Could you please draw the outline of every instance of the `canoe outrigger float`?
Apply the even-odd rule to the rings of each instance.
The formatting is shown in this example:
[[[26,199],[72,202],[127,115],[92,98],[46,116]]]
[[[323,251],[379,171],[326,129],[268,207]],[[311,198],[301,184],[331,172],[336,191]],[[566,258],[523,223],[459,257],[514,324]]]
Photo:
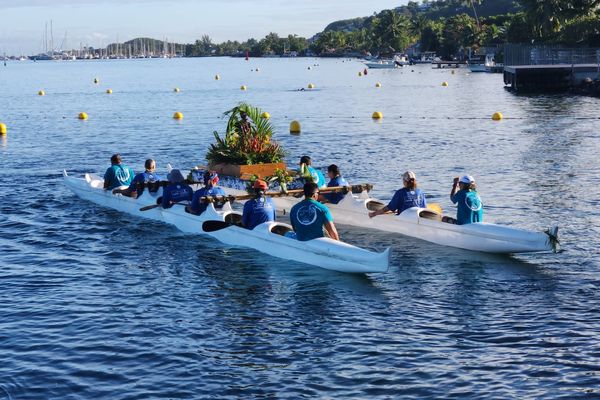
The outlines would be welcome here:
[[[171,224],[183,232],[210,236],[226,244],[251,248],[275,257],[296,261],[323,268],[342,272],[357,273],[386,272],[389,268],[390,248],[379,254],[342,242],[326,238],[321,238],[303,242],[284,235],[293,229],[290,225],[277,222],[267,222],[249,230],[236,225],[241,221],[241,214],[232,210],[230,203],[226,201],[221,210],[216,210],[213,204],[209,204],[205,212],[200,215],[188,214],[183,206],[177,206],[167,209],[159,207],[140,212],[141,207],[156,203],[162,192],[162,187],[152,194],[147,189],[136,199],[118,194],[114,195],[109,191],[103,190],[103,178],[87,173],[84,178],[76,178],[63,171],[65,185],[79,197],[97,204],[126,213]]]
[[[366,190],[354,195],[351,190],[347,190],[344,198],[337,204],[327,204],[334,217],[336,223],[397,233],[441,245],[474,251],[501,254],[550,251],[556,251],[558,244],[558,227],[551,228],[544,232],[534,232],[488,223],[476,223],[465,225],[457,225],[441,221],[443,215],[431,209],[413,208],[406,210],[399,215],[391,214],[380,215],[374,218],[369,218],[369,212],[383,208],[386,204],[369,196]],[[286,212],[299,200],[294,197],[284,197],[274,196],[273,200],[278,210]],[[238,196],[246,193],[241,190],[223,187],[228,195]]]

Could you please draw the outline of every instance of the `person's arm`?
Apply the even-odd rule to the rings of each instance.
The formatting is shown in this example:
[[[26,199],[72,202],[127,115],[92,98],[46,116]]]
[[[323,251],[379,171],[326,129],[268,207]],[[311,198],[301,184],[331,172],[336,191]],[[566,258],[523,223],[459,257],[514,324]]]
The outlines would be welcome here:
[[[250,222],[251,212],[250,201],[247,201],[244,205],[242,216],[242,225],[246,228],[249,226]]]
[[[172,205],[171,199],[171,195],[170,191],[165,190],[165,191],[163,194],[161,205],[162,207],[166,209],[171,207]]]
[[[331,221],[327,221],[324,225],[326,231],[331,239],[338,240],[339,242],[339,236],[336,228],[333,222]]]
[[[108,190],[110,185],[109,176],[109,170],[111,169],[108,169],[105,173],[103,178],[104,178],[103,186],[104,190]]]
[[[396,191],[393,197],[387,206],[383,207],[383,208],[369,213],[369,217],[372,218],[379,215],[385,214],[390,212],[394,212],[399,208],[400,204],[400,190]]]
[[[453,183],[452,189],[450,195],[450,199],[455,205],[456,201],[454,197],[456,194],[459,184],[459,178],[457,177],[455,177]]]

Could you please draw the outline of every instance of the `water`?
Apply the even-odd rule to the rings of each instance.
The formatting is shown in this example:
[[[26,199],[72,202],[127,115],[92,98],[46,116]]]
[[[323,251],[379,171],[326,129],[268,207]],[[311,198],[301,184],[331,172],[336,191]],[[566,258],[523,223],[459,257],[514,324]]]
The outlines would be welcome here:
[[[562,96],[518,96],[504,91],[501,75],[452,73],[421,66],[357,76],[362,67],[357,61],[299,59],[295,60],[185,59],[86,62],[12,63],[0,70],[0,119],[10,131],[0,144],[0,399],[295,398],[598,398],[600,394],[600,291],[600,189],[598,99]],[[453,177],[467,172],[477,178],[488,221],[538,230],[560,224],[564,253],[498,257],[452,249],[381,232],[339,227],[343,240],[372,249],[394,248],[390,273],[354,277],[268,257],[251,250],[225,247],[210,239],[183,235],[174,228],[124,215],[77,199],[61,183],[61,170],[104,172],[112,153],[120,152],[126,162],[139,171],[145,158],[155,157],[162,172],[168,163],[184,168],[203,163],[213,130],[224,130],[223,112],[245,100],[270,112],[279,140],[289,151],[289,165],[308,152],[322,169],[335,161],[350,182],[375,182],[375,196],[389,200],[406,168],[416,171],[420,186],[433,201],[454,212],[447,198]],[[287,134],[290,120],[300,120],[304,131],[299,137]],[[500,123],[489,120],[495,110],[507,117]],[[385,115],[380,123],[369,118],[376,109]],[[75,119],[81,110],[90,114],[88,122]],[[175,110],[185,113],[180,123],[171,118]],[[310,83],[317,85],[314,91],[296,92]]]

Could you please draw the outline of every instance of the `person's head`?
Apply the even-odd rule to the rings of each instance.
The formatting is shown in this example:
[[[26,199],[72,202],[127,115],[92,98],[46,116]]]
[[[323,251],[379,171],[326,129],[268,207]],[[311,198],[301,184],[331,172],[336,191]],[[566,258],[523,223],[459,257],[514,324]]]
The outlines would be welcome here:
[[[212,187],[217,185],[219,181],[219,178],[217,172],[213,171],[205,171],[203,178],[204,185],[208,187]]]
[[[246,112],[242,111],[240,113],[240,117],[242,121],[246,121],[248,116]]]
[[[304,194],[306,199],[310,199],[311,198],[315,199],[318,198],[319,191],[318,186],[316,183],[312,182],[308,182],[304,184],[303,189]]]
[[[258,179],[254,182],[253,187],[254,190],[257,195],[261,196],[266,192],[268,188],[268,185],[264,180]]]
[[[114,165],[118,165],[122,163],[120,154],[115,154],[111,156],[111,164]]]
[[[300,164],[307,164],[305,165],[310,166],[312,162],[311,163],[311,158],[308,156],[305,155],[300,158]]]
[[[411,190],[415,190],[417,187],[416,175],[414,172],[410,171],[406,171],[402,176],[403,180],[403,184],[406,189]]]
[[[476,185],[475,181],[473,177],[469,175],[464,175],[466,176],[462,176],[459,180],[459,185],[460,189],[476,190]]]
[[[329,165],[327,170],[329,178],[333,179],[334,178],[340,175],[340,172],[338,166],[334,164],[330,164],[332,165]]]
[[[170,183],[181,183],[185,181],[185,179],[183,175],[180,170],[176,169],[173,169],[168,175],[167,177]]]
[[[155,160],[151,159],[147,159],[145,162],[145,167],[146,171],[150,171],[151,172],[155,170],[156,166]]]

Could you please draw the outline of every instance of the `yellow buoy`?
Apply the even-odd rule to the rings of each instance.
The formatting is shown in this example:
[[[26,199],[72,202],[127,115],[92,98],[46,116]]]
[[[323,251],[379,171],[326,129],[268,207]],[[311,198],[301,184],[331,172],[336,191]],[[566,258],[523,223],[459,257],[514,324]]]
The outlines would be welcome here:
[[[358,76],[361,77],[362,77],[363,74],[361,70],[359,73],[358,71]]]
[[[382,86],[383,85],[379,82],[378,81],[375,85],[376,88],[381,88]]]
[[[312,83],[309,83],[308,85],[308,89],[314,89],[315,87],[316,86]]]
[[[44,90],[40,90],[38,93],[39,96],[45,96],[45,92]]]
[[[174,92],[179,93],[181,91],[180,88],[176,87],[174,88]]]
[[[94,82],[95,84],[99,84],[100,82],[101,81],[97,78],[94,78]]]
[[[78,115],[78,119],[83,120],[87,120],[88,118],[88,114],[84,112],[80,112]]]
[[[298,121],[295,120],[290,123],[290,133],[293,134],[297,134],[301,133],[301,126],[299,121]]]
[[[174,119],[179,120],[183,119],[184,117],[182,113],[180,112],[175,112],[173,116]]]
[[[265,111],[265,113],[264,111],[261,115],[261,117],[264,119],[270,119],[270,115],[269,113]]]
[[[113,92],[113,90],[111,89],[107,89],[106,92],[108,94],[112,94]]]
[[[0,123],[0,135],[4,135],[7,134],[7,127],[4,123]]]
[[[240,90],[245,91],[247,90],[247,86],[246,85],[242,85],[240,88]]]
[[[383,114],[379,111],[375,111],[372,115],[372,118],[375,119],[381,119],[383,118]]]
[[[216,74],[214,79],[216,80],[220,80],[220,75],[217,74],[217,76]]]
[[[448,82],[443,82],[442,85],[443,87],[447,87],[448,86]]]
[[[500,112],[495,112],[492,116],[492,120],[497,121],[499,121],[503,119],[503,114]]]

